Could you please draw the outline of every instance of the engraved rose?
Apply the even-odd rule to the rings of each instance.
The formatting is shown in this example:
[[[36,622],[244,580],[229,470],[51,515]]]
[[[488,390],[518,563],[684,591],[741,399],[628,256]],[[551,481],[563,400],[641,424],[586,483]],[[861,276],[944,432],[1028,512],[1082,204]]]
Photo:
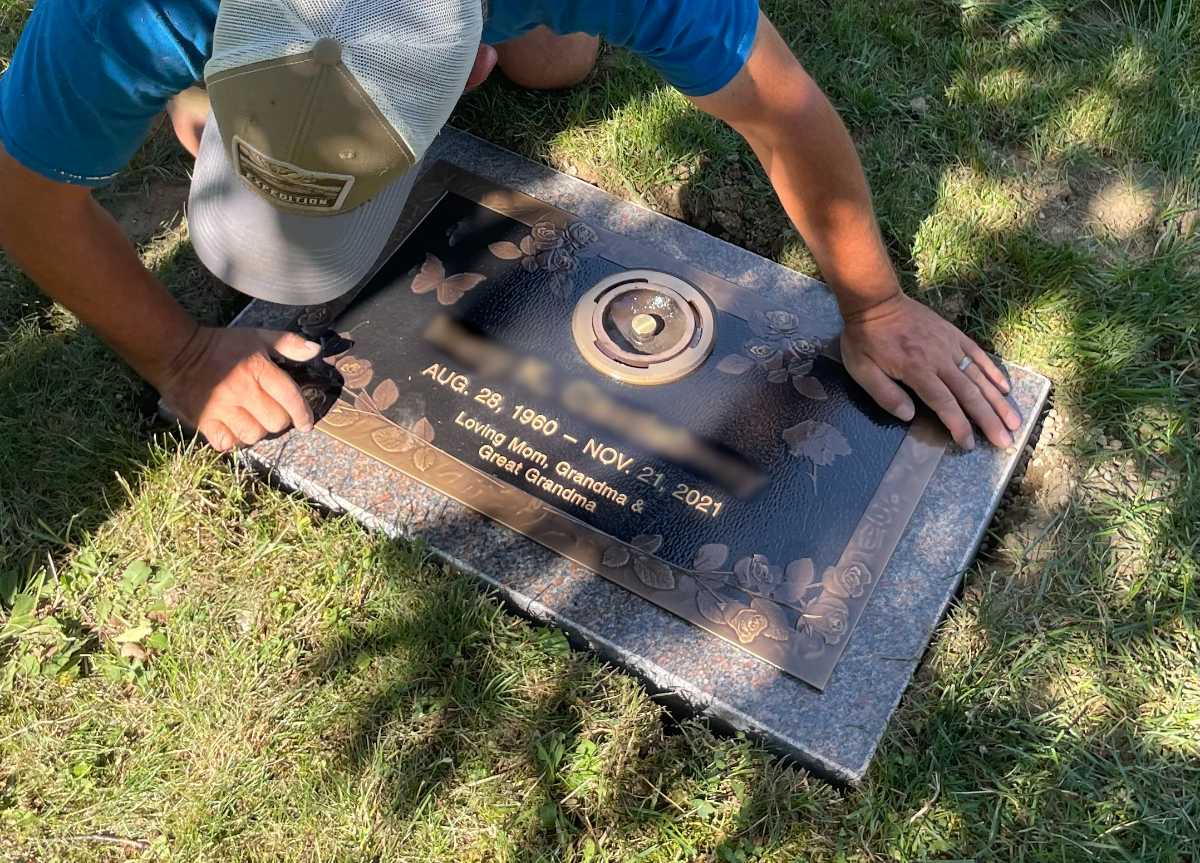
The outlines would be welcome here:
[[[752,608],[741,608],[729,621],[729,625],[733,628],[740,643],[748,644],[769,627],[769,621],[765,614]]]
[[[542,269],[553,272],[573,271],[576,265],[574,255],[570,250],[560,247],[556,247],[539,253],[537,257],[537,263]]]
[[[771,334],[777,336],[787,336],[795,332],[799,324],[799,318],[793,313],[782,310],[775,310],[764,313]]]
[[[821,637],[826,644],[837,644],[847,632],[849,610],[841,599],[826,592],[822,593],[806,607],[799,624],[800,628]]]
[[[843,568],[829,568],[823,577],[823,589],[833,595],[842,598],[859,597],[863,595],[866,586],[871,580],[870,574],[861,563],[855,562]]]
[[[788,350],[798,358],[803,360],[812,359],[820,351],[820,343],[814,339],[802,338],[789,339],[787,346]]]
[[[772,588],[780,582],[782,574],[781,567],[770,565],[769,559],[765,555],[755,554],[739,560],[734,566],[734,574],[740,586],[745,589],[768,594]]]
[[[595,231],[582,222],[575,222],[561,230],[552,221],[542,220],[531,226],[529,234],[518,243],[499,241],[489,245],[489,250],[498,258],[517,262],[524,271],[530,273],[544,272],[550,275],[545,284],[550,293],[561,299],[568,299],[574,286],[573,275],[578,268],[577,255],[583,247],[598,238]]]
[[[327,395],[325,389],[319,385],[315,384],[305,384],[300,389],[302,397],[315,414],[319,414],[325,404]]]
[[[745,350],[749,356],[761,364],[765,365],[780,355],[780,350],[778,346],[772,342],[762,339],[750,339],[745,346]]]
[[[344,355],[335,363],[335,367],[343,376],[347,387],[360,388],[366,385],[371,379],[373,375],[373,366],[370,360],[358,358],[352,355]]]
[[[596,232],[588,225],[581,221],[576,221],[569,225],[566,230],[567,239],[577,248],[581,248],[595,242],[598,238]]]
[[[297,325],[303,328],[308,329],[322,326],[328,319],[330,310],[327,305],[322,305],[318,306],[308,307],[297,317]]]
[[[531,229],[531,235],[535,247],[539,252],[560,247],[564,240],[557,227],[550,221],[542,220],[534,224]]]

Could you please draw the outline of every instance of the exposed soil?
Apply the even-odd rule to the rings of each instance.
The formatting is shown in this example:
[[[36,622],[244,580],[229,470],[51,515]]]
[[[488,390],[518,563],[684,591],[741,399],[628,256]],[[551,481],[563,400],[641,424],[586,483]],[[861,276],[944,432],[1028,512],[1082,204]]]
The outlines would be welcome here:
[[[1069,168],[1061,166],[1047,166],[1029,172],[1014,182],[1014,188],[1021,197],[1034,207],[1037,229],[1042,236],[1054,242],[1084,242],[1090,245],[1122,244],[1134,251],[1147,251],[1156,240],[1162,227],[1161,217],[1164,193],[1162,179],[1152,170],[1136,166],[1124,172],[1094,168]]]
[[[796,234],[782,208],[769,189],[754,187],[762,184],[738,161],[726,161],[705,170],[702,182],[685,177],[657,192],[655,202],[664,212],[765,257],[777,258],[788,241],[795,238]],[[747,212],[753,212],[753,218],[744,217]]]
[[[101,197],[101,201],[134,244],[139,246],[160,233],[178,226],[182,219],[190,185],[183,183],[157,183]]]

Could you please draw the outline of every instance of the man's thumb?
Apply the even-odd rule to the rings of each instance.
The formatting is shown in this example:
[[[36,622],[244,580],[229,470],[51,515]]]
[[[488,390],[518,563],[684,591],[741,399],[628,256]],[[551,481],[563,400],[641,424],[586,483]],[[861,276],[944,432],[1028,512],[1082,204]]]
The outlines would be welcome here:
[[[305,339],[296,333],[284,331],[260,331],[261,336],[271,349],[284,358],[299,362],[303,362],[316,357],[322,348],[319,344]]]

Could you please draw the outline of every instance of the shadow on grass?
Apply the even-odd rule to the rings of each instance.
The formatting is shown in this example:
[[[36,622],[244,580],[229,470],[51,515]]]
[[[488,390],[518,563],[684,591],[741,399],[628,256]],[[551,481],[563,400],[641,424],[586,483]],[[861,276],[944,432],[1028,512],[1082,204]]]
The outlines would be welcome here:
[[[23,572],[38,568],[48,560],[68,553],[79,539],[100,527],[128,494],[137,494],[137,482],[149,452],[149,426],[153,421],[158,396],[130,370],[91,332],[50,304],[38,305],[38,313],[3,322],[6,332],[0,347],[0,402],[7,406],[0,416],[0,566]],[[228,313],[229,297],[202,270],[187,244],[177,243],[154,262],[154,271],[192,312],[209,321]]]

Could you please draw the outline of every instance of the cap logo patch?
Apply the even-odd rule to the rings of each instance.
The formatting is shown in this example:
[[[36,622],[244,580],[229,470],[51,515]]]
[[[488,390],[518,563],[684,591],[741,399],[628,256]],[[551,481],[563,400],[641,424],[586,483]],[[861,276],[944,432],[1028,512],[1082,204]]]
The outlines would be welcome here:
[[[233,162],[240,178],[262,196],[278,206],[318,213],[336,212],[341,209],[354,183],[352,175],[307,170],[299,166],[269,157],[237,136],[232,139]]]

